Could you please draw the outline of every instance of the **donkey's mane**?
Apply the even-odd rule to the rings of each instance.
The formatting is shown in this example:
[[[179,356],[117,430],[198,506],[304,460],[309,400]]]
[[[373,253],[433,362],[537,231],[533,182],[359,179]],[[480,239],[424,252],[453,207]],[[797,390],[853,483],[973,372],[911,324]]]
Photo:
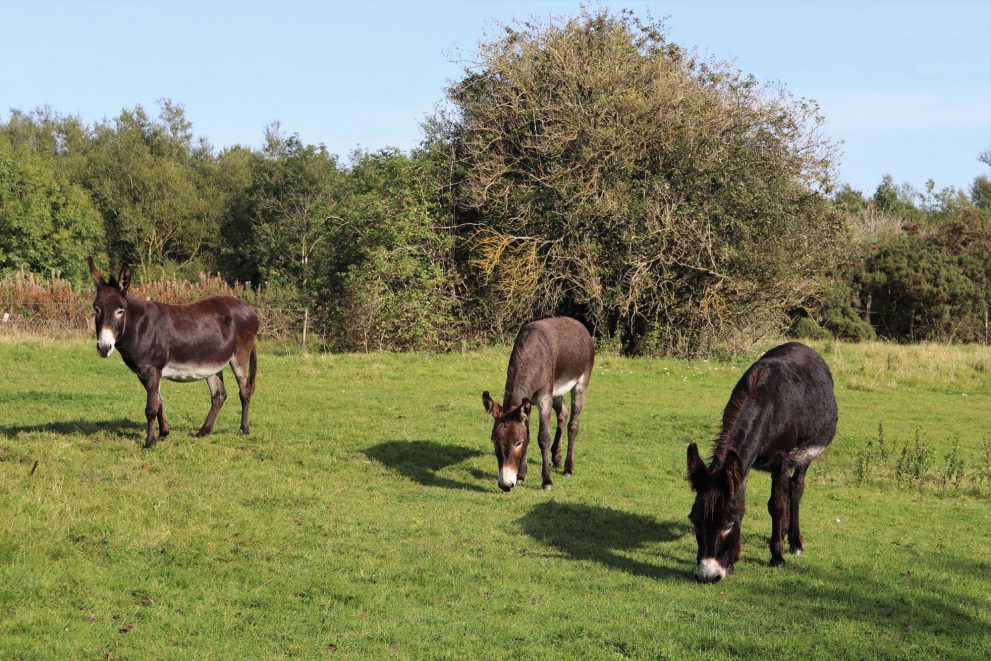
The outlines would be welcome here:
[[[753,395],[762,378],[764,367],[760,366],[749,373],[745,387],[741,390],[734,392],[724,411],[722,431],[716,441],[713,457],[716,466],[721,466],[730,447],[731,440],[742,412]]]

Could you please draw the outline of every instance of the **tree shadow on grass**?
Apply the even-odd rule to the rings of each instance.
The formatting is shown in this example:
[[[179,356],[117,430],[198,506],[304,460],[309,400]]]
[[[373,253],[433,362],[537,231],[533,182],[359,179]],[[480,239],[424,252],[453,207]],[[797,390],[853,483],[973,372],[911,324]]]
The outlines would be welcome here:
[[[127,436],[137,434],[145,430],[146,425],[134,420],[121,419],[103,421],[81,420],[62,421],[42,423],[34,425],[0,425],[0,434],[12,439],[23,433],[42,433],[94,435],[101,433],[109,433]]]
[[[453,489],[464,489],[482,492],[490,491],[475,484],[439,476],[437,473],[444,468],[458,464],[483,453],[477,449],[456,445],[423,440],[393,440],[381,443],[365,450],[365,455],[369,458],[397,471],[404,476],[426,486],[435,486]]]
[[[518,521],[524,531],[534,539],[554,547],[576,560],[590,560],[637,575],[658,579],[678,578],[683,580],[691,578],[694,567],[672,556],[666,556],[675,566],[661,566],[632,559],[623,555],[622,551],[632,551],[645,544],[674,542],[689,532],[689,525],[678,522],[662,522],[648,517],[607,508],[578,504],[567,504],[550,501],[538,505]]]

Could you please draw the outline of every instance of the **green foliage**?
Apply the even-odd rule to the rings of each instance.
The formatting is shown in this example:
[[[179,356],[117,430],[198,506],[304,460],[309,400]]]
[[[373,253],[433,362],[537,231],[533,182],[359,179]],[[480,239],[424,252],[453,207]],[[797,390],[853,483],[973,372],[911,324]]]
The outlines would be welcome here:
[[[984,175],[977,176],[972,184],[971,193],[971,199],[974,205],[983,210],[991,210],[991,179]]]
[[[987,312],[991,297],[991,229],[982,229],[973,216],[962,215],[953,221],[942,224],[933,231],[901,235],[878,246],[877,251],[865,260],[860,278],[863,284],[862,295],[872,301],[872,320],[879,333],[888,338],[913,341],[924,340],[988,341]]]
[[[871,201],[863,201],[857,192],[846,189],[834,197],[834,204],[846,214],[854,233],[845,259],[833,266],[833,283],[819,300],[811,304],[821,325],[843,339],[864,340],[876,335],[901,341],[940,341],[989,342],[988,314],[991,286],[991,212],[975,204],[980,195],[967,195],[952,187],[937,191],[930,180],[923,195],[904,185],[898,188],[887,175]],[[981,190],[981,177],[976,178],[973,191]]]
[[[461,282],[452,256],[453,238],[441,225],[450,214],[440,206],[438,164],[427,151],[407,157],[392,149],[373,153],[354,153],[353,162],[335,212],[342,221],[335,229],[333,242],[336,251],[325,253],[320,272],[333,275],[322,283],[319,302],[336,321],[327,323],[334,330],[337,346],[346,349],[399,349],[440,350],[464,344],[468,332],[462,320],[457,288]]]
[[[314,258],[322,250],[334,250],[328,244],[331,234],[329,228],[341,220],[332,212],[342,177],[334,157],[321,146],[304,145],[296,135],[272,145],[264,159],[245,161],[244,156],[235,152],[226,155],[225,163],[240,170],[234,177],[246,177],[250,171],[250,182],[244,190],[244,203],[234,211],[238,214],[231,218],[225,232],[228,242],[224,248],[227,265],[241,267],[236,273],[239,278],[259,283],[275,283],[292,286],[303,292],[307,291],[315,270]],[[233,162],[240,156],[242,163]]]
[[[820,340],[827,340],[833,337],[832,333],[818,324],[810,317],[801,317],[791,330],[790,336],[797,339]]]
[[[218,219],[203,185],[202,169],[210,167],[211,155],[206,145],[194,145],[190,124],[185,118],[182,107],[163,100],[158,120],[151,119],[141,106],[122,111],[113,122],[97,124],[85,154],[85,168],[80,174],[82,183],[89,189],[105,220],[108,252],[115,257],[147,267],[170,259],[181,262],[198,258],[205,246],[216,240],[218,235]]]
[[[70,181],[51,161],[24,148],[14,148],[7,137],[0,135],[0,272],[24,268],[37,273],[56,271],[78,281],[86,276],[85,255],[102,253],[104,236],[100,215],[92,204],[85,190]]]

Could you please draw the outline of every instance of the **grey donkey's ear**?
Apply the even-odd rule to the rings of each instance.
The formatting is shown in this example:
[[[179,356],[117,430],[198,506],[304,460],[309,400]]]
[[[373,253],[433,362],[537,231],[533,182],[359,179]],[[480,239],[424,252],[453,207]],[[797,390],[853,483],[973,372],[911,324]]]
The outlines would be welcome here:
[[[94,284],[97,289],[104,287],[106,283],[100,271],[96,267],[92,256],[87,256],[87,262],[89,267],[89,271]]]

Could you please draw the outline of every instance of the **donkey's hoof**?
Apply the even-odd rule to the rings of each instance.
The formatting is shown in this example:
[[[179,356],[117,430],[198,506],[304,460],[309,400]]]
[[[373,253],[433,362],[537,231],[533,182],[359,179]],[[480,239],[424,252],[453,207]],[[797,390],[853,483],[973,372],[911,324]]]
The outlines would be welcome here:
[[[160,430],[159,435],[159,439],[163,439],[167,437],[171,431],[167,428],[163,430]]]
[[[201,428],[196,432],[195,437],[204,437],[210,434],[212,430],[210,429]]]
[[[245,427],[243,427],[240,429],[240,433],[244,435],[248,435],[249,433],[249,428]]]
[[[568,478],[572,477],[573,473],[570,470],[566,470],[563,474],[564,476]]]
[[[791,549],[791,554],[795,557],[800,557],[804,554],[804,550],[800,547],[799,548],[795,548]]]
[[[143,449],[149,449],[153,447],[157,442],[158,439],[154,438],[150,438],[152,439],[147,439],[144,445],[143,444]]]
[[[548,491],[552,490],[553,486],[553,484],[549,482],[548,483],[544,483],[542,486],[543,489]]]
[[[785,562],[783,557],[772,557],[769,562],[769,566],[775,568],[784,566]]]

